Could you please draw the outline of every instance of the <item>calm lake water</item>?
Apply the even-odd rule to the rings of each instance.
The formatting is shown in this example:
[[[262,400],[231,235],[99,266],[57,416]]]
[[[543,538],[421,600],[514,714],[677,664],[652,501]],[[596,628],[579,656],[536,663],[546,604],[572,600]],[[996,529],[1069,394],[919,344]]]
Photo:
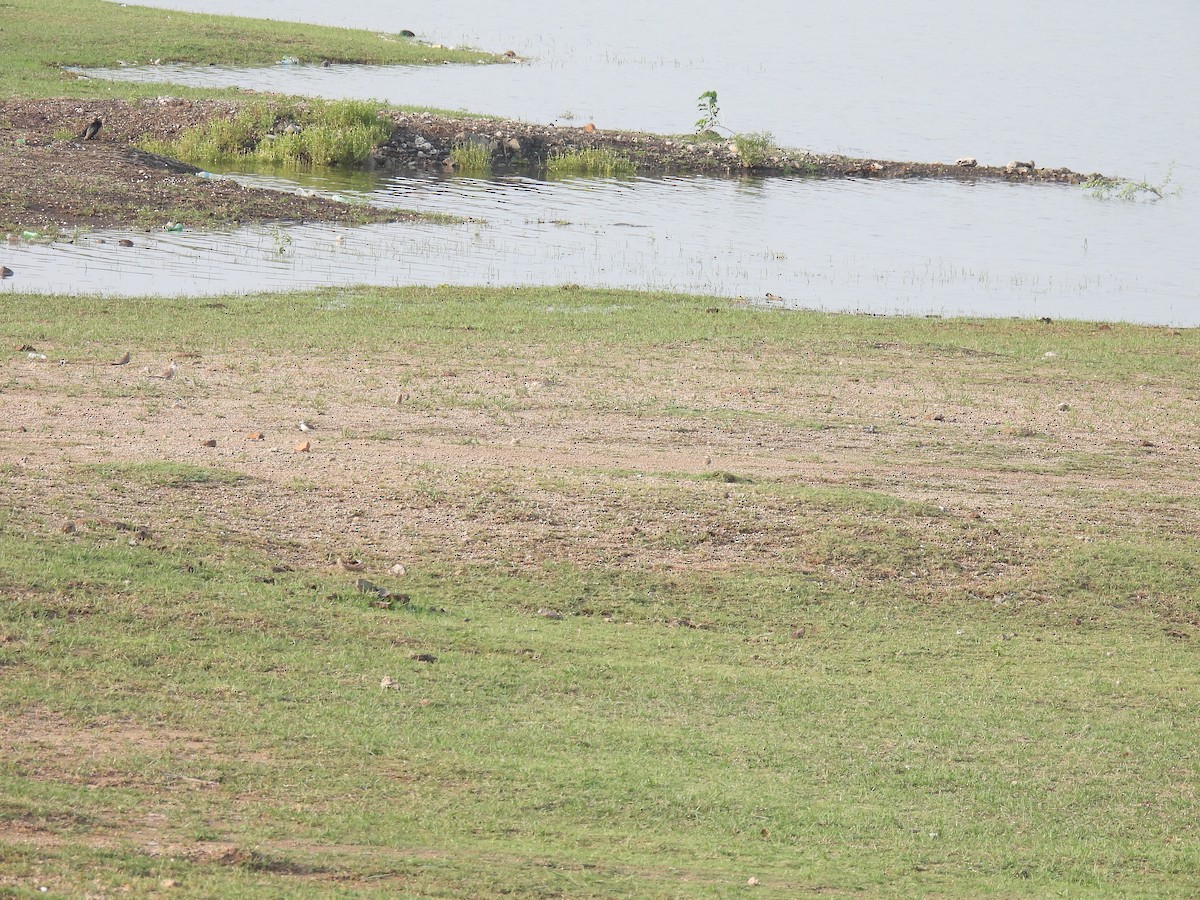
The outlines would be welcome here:
[[[117,70],[116,76],[245,86],[333,97],[361,97],[482,112],[530,120],[673,132],[691,131],[701,91],[717,90],[724,123],[735,131],[770,130],[784,146],[931,162],[970,154],[989,164],[1014,159],[1156,181],[1172,166],[1184,194],[1157,202],[1100,201],[1079,188],[933,182],[880,183],[679,179],[541,182],[528,179],[392,178],[375,183],[308,180],[307,187],[368,196],[376,202],[476,216],[487,224],[359,229],[291,228],[282,248],[275,229],[253,229],[226,236],[152,235],[121,257],[96,234],[69,248],[23,247],[7,255],[25,269],[1,289],[57,289],[84,269],[95,291],[205,293],[313,283],[577,283],[651,287],[752,297],[771,291],[800,306],[864,310],[1098,318],[1200,325],[1200,118],[1191,113],[1200,84],[1200,5],[1156,0],[1131,9],[1115,2],[1010,3],[986,9],[949,1],[790,4],[761,0],[740,5],[735,20],[674,0],[651,4],[612,0],[579,8],[535,2],[505,7],[473,0],[397,13],[394,2],[352,0],[336,5],[294,0],[286,18],[393,33],[407,27],[427,41],[513,51],[530,60],[522,65],[413,68],[280,66],[236,72],[204,67]],[[279,3],[258,0],[151,0],[147,6],[280,18]],[[182,272],[164,282],[147,262]]]

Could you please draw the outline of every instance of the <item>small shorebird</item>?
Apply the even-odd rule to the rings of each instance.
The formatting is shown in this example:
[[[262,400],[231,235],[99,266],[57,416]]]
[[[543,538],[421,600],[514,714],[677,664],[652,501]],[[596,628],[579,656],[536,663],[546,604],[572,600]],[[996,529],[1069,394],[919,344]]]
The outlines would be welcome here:
[[[171,360],[168,366],[162,370],[159,374],[148,376],[155,378],[164,379],[164,380],[173,378],[178,368],[175,360]]]
[[[80,133],[79,137],[84,140],[90,140],[94,138],[101,128],[103,123],[99,117],[95,117],[91,123]]]
[[[117,366],[123,366],[129,363],[131,359],[131,355],[129,351],[126,351],[121,358],[110,363],[110,365]]]
[[[303,420],[298,424],[298,429],[302,432],[310,432],[316,429],[308,422]]]

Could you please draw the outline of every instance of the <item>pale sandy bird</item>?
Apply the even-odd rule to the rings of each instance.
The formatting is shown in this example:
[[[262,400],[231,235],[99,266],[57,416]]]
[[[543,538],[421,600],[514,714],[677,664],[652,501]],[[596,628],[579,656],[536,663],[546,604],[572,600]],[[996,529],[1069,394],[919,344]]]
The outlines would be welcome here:
[[[164,379],[169,379],[173,378],[178,368],[175,360],[171,360],[168,366],[161,371],[158,375],[153,375],[149,377]]]
[[[117,360],[110,363],[110,365],[117,366],[123,366],[128,364],[131,359],[131,354],[127,351]]]
[[[299,423],[298,427],[301,432],[310,432],[316,429],[308,422],[303,420]]]

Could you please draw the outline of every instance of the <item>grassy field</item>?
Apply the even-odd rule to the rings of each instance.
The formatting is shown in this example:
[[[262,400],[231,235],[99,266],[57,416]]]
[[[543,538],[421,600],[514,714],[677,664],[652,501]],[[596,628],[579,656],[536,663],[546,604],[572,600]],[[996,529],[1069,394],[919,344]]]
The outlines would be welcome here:
[[[650,896],[805,895],[1193,896],[1200,891],[1198,739],[1200,607],[1200,336],[1194,331],[1071,323],[890,319],[793,313],[696,298],[573,289],[482,290],[439,288],[190,300],[5,297],[0,346],[0,896]],[[176,13],[86,0],[10,0],[0,22],[5,96],[211,96],[213,91],[77,80],[57,67],[169,61],[269,64],[283,57],[388,63],[493,60],[481,53],[435,50],[389,35]]]
[[[0,332],[0,838],[0,895],[330,896],[650,896],[805,895],[1194,896],[1200,889],[1197,797],[1200,696],[1199,333],[1090,323],[893,319],[793,313],[696,298],[569,289],[494,290],[353,290],[207,301],[7,297]],[[151,377],[172,357],[179,369],[171,380]]]
[[[470,50],[435,48],[401,36],[286,22],[178,12],[95,0],[55,0],[54,4],[34,0],[9,0],[4,6],[0,34],[4,47],[4,64],[0,68],[0,95],[28,97],[152,97],[166,93],[178,97],[211,97],[238,93],[155,83],[136,84],[83,80],[61,70],[61,66],[114,67],[122,64],[147,65],[153,61],[253,65],[271,65],[288,56],[310,64],[323,61],[392,64],[497,62],[496,55]]]

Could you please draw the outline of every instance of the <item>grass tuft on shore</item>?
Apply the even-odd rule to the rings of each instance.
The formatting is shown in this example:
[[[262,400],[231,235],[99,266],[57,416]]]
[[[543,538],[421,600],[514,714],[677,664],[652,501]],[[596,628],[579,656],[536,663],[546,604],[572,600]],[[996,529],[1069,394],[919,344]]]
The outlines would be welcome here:
[[[768,131],[740,133],[733,135],[733,142],[736,148],[738,156],[744,166],[751,168],[761,165],[768,157],[775,144],[773,135]]]
[[[143,149],[200,165],[226,164],[243,160],[282,169],[358,164],[365,160],[373,148],[387,140],[392,130],[392,123],[378,114],[379,105],[368,101],[345,100],[333,101],[312,100],[303,102],[254,103],[243,108],[231,119],[215,119],[183,133],[174,141],[144,141]]]
[[[633,162],[608,149],[596,148],[583,149],[551,153],[546,162],[546,175],[550,178],[594,177],[616,178],[633,176],[636,172],[636,167]]]
[[[451,152],[450,159],[457,174],[472,177],[486,177],[490,175],[492,170],[492,151],[486,144],[477,142],[470,143],[459,143],[454,146]]]

